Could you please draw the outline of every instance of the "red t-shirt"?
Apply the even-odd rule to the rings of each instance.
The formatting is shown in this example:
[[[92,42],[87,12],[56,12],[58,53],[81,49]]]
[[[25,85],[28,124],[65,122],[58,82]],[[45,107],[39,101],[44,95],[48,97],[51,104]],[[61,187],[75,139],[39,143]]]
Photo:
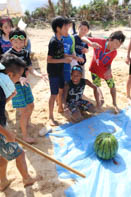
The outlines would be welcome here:
[[[117,54],[117,51],[116,50],[112,51],[109,51],[106,46],[108,41],[106,39],[98,38],[88,38],[90,41],[95,42],[101,45],[102,47],[103,48],[95,49],[94,47],[94,52],[93,56],[89,70],[93,73],[97,74],[100,78],[106,79],[106,77],[104,75],[107,70],[108,72],[108,70],[111,66],[111,64],[113,60]],[[111,73],[109,78],[113,77],[112,76]]]

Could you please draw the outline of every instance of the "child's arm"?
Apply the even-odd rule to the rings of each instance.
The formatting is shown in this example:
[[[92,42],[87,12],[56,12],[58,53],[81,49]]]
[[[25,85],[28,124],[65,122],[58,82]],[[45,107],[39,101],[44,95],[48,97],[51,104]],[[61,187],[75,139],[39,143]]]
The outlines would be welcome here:
[[[128,47],[127,57],[126,62],[128,64],[129,64],[131,60],[130,54],[131,52],[131,39]]]
[[[96,42],[94,42],[90,41],[87,37],[83,37],[82,40],[84,42],[88,44],[90,44],[88,45],[94,48],[98,48],[96,49],[102,48],[102,46]]]
[[[13,94],[6,99],[6,103],[11,100],[14,96],[16,96],[17,93],[16,90],[12,93]]]
[[[93,88],[94,92],[94,95],[97,105],[98,108],[100,105],[99,92],[99,91],[98,87],[89,81],[90,80],[85,79],[86,85],[87,85],[92,88]]]
[[[49,80],[47,78],[47,74],[43,74],[38,72],[38,71],[34,69],[32,65],[31,64],[28,68],[29,73],[44,80],[45,81]]]
[[[55,63],[53,64],[62,63],[70,63],[72,60],[72,58],[68,56],[69,57],[65,57],[60,59],[55,59],[51,56],[48,55],[47,59],[47,63]]]
[[[10,142],[14,142],[15,141],[15,137],[14,133],[10,132],[4,128],[0,125],[0,133],[5,136],[7,141]]]
[[[78,62],[79,62],[83,63],[84,61],[85,60],[81,57],[76,56],[76,54],[74,53],[70,55],[68,54],[63,55],[66,57],[69,57],[76,60]]]

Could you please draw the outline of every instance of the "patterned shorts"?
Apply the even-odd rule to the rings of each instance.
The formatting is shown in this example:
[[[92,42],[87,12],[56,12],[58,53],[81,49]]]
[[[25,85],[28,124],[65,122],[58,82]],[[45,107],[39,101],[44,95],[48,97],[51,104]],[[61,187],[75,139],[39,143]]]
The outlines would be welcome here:
[[[73,102],[67,103],[69,110],[73,113],[77,111],[78,109],[82,111],[88,111],[89,107],[93,106],[93,104],[86,100],[82,100],[82,99],[76,102]]]
[[[94,84],[98,87],[102,86],[101,85],[101,78],[97,75],[93,73],[91,73],[92,78],[93,82],[93,84]],[[113,78],[110,79],[106,80],[105,80],[109,88],[114,88],[115,86],[115,84]]]
[[[7,160],[9,161],[14,159],[18,157],[23,151],[21,147],[15,142],[7,142],[5,137],[1,134],[0,135],[0,156],[1,156]]]
[[[17,94],[14,98],[13,96],[12,102],[13,108],[23,108],[27,106],[29,104],[33,103],[34,99],[31,89],[29,83],[28,86],[24,86],[26,85],[22,86],[21,84],[15,84],[16,89],[17,93]]]

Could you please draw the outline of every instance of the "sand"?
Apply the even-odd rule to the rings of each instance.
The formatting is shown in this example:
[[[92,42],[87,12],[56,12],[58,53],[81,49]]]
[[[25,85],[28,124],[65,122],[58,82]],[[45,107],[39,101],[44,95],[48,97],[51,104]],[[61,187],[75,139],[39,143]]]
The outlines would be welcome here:
[[[38,181],[34,185],[29,187],[25,189],[23,186],[21,176],[16,168],[15,161],[9,162],[8,166],[8,170],[7,174],[8,178],[15,178],[8,189],[4,192],[0,192],[0,197],[25,197],[23,196],[32,197],[64,197],[64,190],[72,184],[74,184],[73,180],[63,180],[59,178],[57,173],[55,164],[44,158],[29,150],[24,149],[26,153],[26,159],[28,166],[29,172],[31,176],[38,176]],[[50,94],[49,87],[48,83],[44,83],[44,81],[34,77],[30,76],[29,78],[32,88],[35,99],[35,108],[31,120],[34,128],[29,128],[29,133],[37,139],[37,144],[34,146],[41,150],[53,156],[54,150],[52,143],[52,138],[40,137],[38,135],[39,130],[43,127],[48,124],[48,101]],[[127,27],[119,27],[108,30],[110,31],[105,31],[101,29],[95,29],[91,30],[93,36],[101,37],[110,35],[110,33],[116,30],[121,30],[125,33],[126,37],[126,41],[125,42],[118,51],[118,54],[115,60],[113,61],[112,66],[113,75],[115,80],[117,91],[117,100],[118,106],[122,109],[127,106],[126,91],[126,82],[128,77],[128,73],[129,67],[125,62],[130,35],[131,30]],[[32,44],[32,50],[34,53],[32,60],[33,60],[33,65],[37,70],[42,72],[46,72],[46,62],[48,46],[48,42],[53,34],[51,29],[47,26],[44,30],[36,29],[28,29],[29,36],[31,40]],[[21,136],[21,132],[19,126],[19,118],[18,114],[12,107],[10,101],[7,105],[8,117],[8,121],[10,130],[15,131],[20,138]],[[103,111],[110,109],[112,109],[112,100],[109,91],[105,82],[103,80],[102,85],[102,89],[105,99],[105,103],[103,107]],[[91,80],[90,72],[88,71],[93,51],[90,47],[89,53],[87,54],[86,73],[86,77]],[[59,124],[63,124],[67,122],[64,116],[63,116],[57,112],[57,107],[56,105],[54,115]],[[94,101],[93,93],[90,88],[86,87],[84,94],[89,100]]]

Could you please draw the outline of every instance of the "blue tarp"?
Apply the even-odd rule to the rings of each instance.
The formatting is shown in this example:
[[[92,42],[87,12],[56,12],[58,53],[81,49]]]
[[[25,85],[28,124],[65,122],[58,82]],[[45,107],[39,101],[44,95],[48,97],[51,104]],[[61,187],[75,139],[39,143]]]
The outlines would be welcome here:
[[[122,111],[117,115],[116,115],[109,111],[90,118],[76,124],[67,124],[59,127],[55,133],[50,133],[51,136],[54,136],[54,141],[53,139],[55,154],[55,158],[62,162],[83,173],[86,175],[86,178],[84,179],[57,165],[57,172],[61,178],[72,178],[76,180],[75,184],[74,184],[64,192],[67,197],[131,197],[131,108],[128,109]],[[113,133],[118,140],[119,146],[118,152],[115,158],[119,165],[115,165],[112,160],[105,161],[98,159],[93,149],[93,144],[97,135],[102,132],[109,132]]]

